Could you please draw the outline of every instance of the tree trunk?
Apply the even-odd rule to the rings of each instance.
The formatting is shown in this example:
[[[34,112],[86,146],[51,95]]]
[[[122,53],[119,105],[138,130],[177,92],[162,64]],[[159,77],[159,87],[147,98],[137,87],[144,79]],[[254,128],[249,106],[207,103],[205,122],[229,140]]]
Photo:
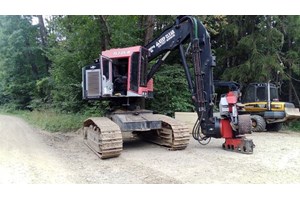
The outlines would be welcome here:
[[[24,51],[24,54],[27,59],[28,63],[31,67],[31,69],[34,79],[37,79],[38,75],[38,68],[35,62],[36,60],[34,55],[31,49],[31,45],[29,39],[29,37],[27,33],[24,34],[24,35],[26,51]]]
[[[48,40],[47,37],[48,37],[46,28],[45,28],[43,16],[41,15],[37,15],[39,23],[38,23],[40,35],[41,40],[43,49],[46,49],[48,45],[47,40]],[[43,56],[45,57],[46,71],[46,73],[49,74],[49,69],[51,65],[51,61],[49,60],[47,56]]]
[[[153,39],[154,25],[155,16],[153,15],[147,15],[143,18],[143,22],[142,27],[144,30],[144,45],[146,45]],[[145,108],[145,100],[143,97],[140,104],[141,108]]]
[[[292,80],[293,79],[289,78],[289,83],[288,92],[289,102],[292,102],[293,101],[292,94]],[[292,74],[291,63],[290,61],[286,62],[288,63],[287,66],[287,72],[290,78],[291,76],[292,78]],[[291,49],[292,48],[292,44],[291,39],[288,35],[288,49]]]
[[[292,82],[292,79],[290,82],[295,95],[296,101],[297,99],[298,106],[296,107],[299,107],[300,105],[300,100],[297,94],[297,92]]]
[[[99,15],[98,18],[100,26],[101,34],[101,49],[102,51],[108,49],[111,43],[111,37],[107,23],[106,19],[103,15]]]
[[[147,45],[153,38],[154,24],[155,16],[153,15],[147,15],[146,17],[145,15],[143,27],[145,31],[144,32],[144,45]]]
[[[226,61],[226,68],[229,68],[230,66],[230,57],[227,56]],[[225,41],[225,50],[228,51],[229,50],[228,46],[228,42],[226,38]],[[226,37],[226,32],[225,34],[225,39]]]
[[[43,16],[41,15],[37,15],[39,23],[38,23],[40,34],[41,39],[42,43],[43,46],[47,46],[47,31],[44,24]]]
[[[289,102],[292,102],[293,101],[292,94],[292,80],[293,79],[289,78],[289,83],[288,92]],[[292,75],[292,71],[290,66],[288,63],[288,72],[287,72],[290,78]]]

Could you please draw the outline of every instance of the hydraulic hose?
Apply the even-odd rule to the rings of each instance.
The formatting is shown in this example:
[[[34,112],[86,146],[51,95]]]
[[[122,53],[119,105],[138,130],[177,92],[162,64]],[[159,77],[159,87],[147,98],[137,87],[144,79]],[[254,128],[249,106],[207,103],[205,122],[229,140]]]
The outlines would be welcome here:
[[[201,145],[206,145],[211,141],[211,137],[207,137],[202,135],[201,133],[201,129],[200,120],[202,120],[203,115],[203,111],[201,114],[201,117],[197,119],[193,128],[192,133],[193,138],[198,141]]]

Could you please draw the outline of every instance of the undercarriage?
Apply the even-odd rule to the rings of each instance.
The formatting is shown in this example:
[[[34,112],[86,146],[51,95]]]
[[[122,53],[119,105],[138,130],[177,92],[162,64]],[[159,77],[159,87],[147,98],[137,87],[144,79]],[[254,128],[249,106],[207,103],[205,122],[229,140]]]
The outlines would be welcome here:
[[[96,117],[87,119],[84,123],[84,136],[85,142],[101,159],[116,157],[120,155],[123,148],[122,132],[131,132],[144,140],[163,146],[170,150],[181,150],[186,148],[189,142],[191,135],[187,126],[183,123],[170,117],[158,114],[154,114],[150,111],[146,110],[138,110],[130,111],[118,110],[105,117]]]

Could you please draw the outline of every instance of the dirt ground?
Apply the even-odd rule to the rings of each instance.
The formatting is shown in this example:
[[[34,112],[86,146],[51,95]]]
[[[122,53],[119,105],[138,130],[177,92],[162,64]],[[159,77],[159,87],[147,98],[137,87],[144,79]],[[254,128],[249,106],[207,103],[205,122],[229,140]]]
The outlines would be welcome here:
[[[214,139],[206,146],[201,145],[191,137],[190,144],[184,151],[169,151],[162,147],[133,138],[129,136],[125,138],[124,149],[119,157],[102,161],[83,143],[80,131],[76,133],[50,133],[33,128],[21,119],[11,116],[0,115],[0,183],[94,183],[98,184],[107,183],[126,183],[143,184],[154,183],[177,184],[189,183],[194,184],[202,183],[206,184],[215,183],[300,183],[300,133],[292,132],[268,133],[254,133],[247,137],[253,139],[256,146],[252,155],[248,155],[226,151],[221,148],[223,139]]]

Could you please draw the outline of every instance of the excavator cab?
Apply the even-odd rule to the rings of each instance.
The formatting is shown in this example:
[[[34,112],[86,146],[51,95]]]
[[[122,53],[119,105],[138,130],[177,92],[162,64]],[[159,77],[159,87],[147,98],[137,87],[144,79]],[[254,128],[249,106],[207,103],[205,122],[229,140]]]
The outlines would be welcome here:
[[[250,83],[246,89],[245,94],[242,99],[243,103],[256,102],[260,102],[258,101],[264,102],[268,101],[268,96],[270,93],[270,100],[273,101],[279,101],[278,92],[278,91],[277,87],[273,84],[270,83],[270,85],[268,88],[268,83]]]
[[[153,80],[147,81],[147,70],[149,50],[140,46],[134,46],[134,47],[114,49],[103,51],[99,59],[96,59],[94,64],[83,67],[83,99],[95,99],[121,97],[142,97],[149,98],[153,97]]]

